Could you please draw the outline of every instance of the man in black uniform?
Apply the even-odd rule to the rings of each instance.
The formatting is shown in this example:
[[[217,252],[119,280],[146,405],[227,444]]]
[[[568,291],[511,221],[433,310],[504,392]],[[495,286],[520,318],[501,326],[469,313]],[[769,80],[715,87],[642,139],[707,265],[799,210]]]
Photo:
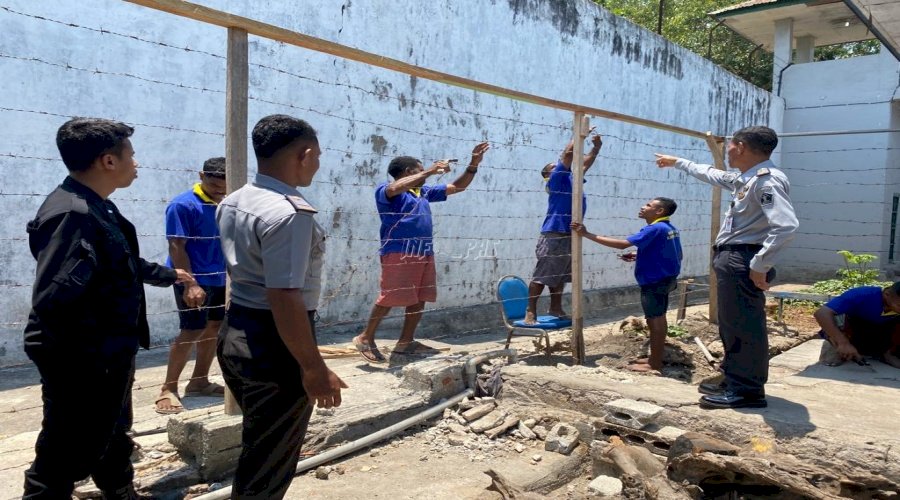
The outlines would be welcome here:
[[[143,283],[159,286],[193,282],[191,275],[140,259],[135,228],[108,198],[116,189],[128,187],[138,175],[130,139],[134,129],[122,123],[101,119],[75,118],[60,126],[56,143],[70,175],[49,195],[27,227],[31,252],[37,261],[31,311],[24,335],[25,351],[40,371],[44,407],[42,429],[35,444],[36,458],[25,474],[24,499],[70,499],[75,482],[91,476],[106,499],[134,499],[133,470],[130,459],[134,443],[126,433],[131,425],[131,392],[137,347],[148,348],[149,338]]]

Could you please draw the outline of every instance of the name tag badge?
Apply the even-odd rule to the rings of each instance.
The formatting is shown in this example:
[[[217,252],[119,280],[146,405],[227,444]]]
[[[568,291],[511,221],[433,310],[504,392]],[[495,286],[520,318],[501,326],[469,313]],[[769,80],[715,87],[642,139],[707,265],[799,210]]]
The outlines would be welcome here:
[[[731,215],[727,215],[729,216],[726,216],[723,222],[722,229],[723,232],[728,233],[732,232],[733,217]]]

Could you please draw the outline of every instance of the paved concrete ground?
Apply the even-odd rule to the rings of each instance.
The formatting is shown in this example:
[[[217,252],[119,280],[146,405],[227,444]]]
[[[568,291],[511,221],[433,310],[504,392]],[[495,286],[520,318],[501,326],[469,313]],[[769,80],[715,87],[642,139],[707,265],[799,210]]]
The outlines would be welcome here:
[[[33,458],[33,446],[41,421],[41,405],[39,377],[32,364],[0,370],[0,500],[15,498],[19,495],[24,472]],[[383,402],[404,394],[398,387],[400,366],[382,365],[370,365],[357,356],[333,359],[325,361],[350,387],[343,392],[344,405],[335,412],[350,411],[369,404]],[[169,416],[159,415],[154,412],[154,403],[165,375],[168,349],[156,349],[139,354],[133,394],[135,431],[138,436],[157,433],[165,429]],[[454,356],[469,352],[481,352],[502,347],[502,333],[491,332],[483,335],[427,341],[432,345],[450,347],[449,355]],[[193,397],[182,399],[184,406],[190,410],[209,408],[210,412],[222,411],[222,398]],[[334,335],[322,340],[332,345],[346,346],[351,337]],[[180,386],[182,391],[194,365],[191,360],[183,373]],[[218,363],[212,363],[211,380],[222,383]],[[396,341],[386,340],[378,345],[389,348]],[[332,417],[314,413],[313,420]],[[73,460],[77,460],[79,450],[73,450]],[[90,411],[88,401],[84,411]]]

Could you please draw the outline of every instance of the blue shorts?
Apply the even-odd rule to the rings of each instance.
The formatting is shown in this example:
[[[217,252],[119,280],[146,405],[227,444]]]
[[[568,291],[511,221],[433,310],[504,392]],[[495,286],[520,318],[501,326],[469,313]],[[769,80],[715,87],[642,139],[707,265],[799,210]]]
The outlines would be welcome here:
[[[645,285],[641,285],[641,303],[645,318],[654,318],[664,316],[668,308],[669,300],[669,295],[676,287],[676,282],[677,276],[673,276],[659,281]]]
[[[222,321],[225,315],[225,287],[200,285],[202,289],[206,292],[206,298],[204,304],[201,308],[189,308],[184,301],[183,296],[185,290],[184,286],[177,284],[173,286],[179,317],[180,330],[202,330],[206,327],[207,321]]]

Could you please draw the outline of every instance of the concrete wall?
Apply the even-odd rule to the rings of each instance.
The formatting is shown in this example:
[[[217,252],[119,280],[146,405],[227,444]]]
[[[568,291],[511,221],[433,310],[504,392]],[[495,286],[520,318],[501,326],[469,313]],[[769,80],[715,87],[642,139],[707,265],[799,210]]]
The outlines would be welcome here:
[[[791,277],[807,279],[830,277],[844,262],[835,252],[842,249],[878,255],[877,265],[889,273],[894,266],[889,261],[891,206],[893,195],[899,191],[897,134],[880,133],[860,135],[827,135],[808,137],[785,138],[781,145],[782,165],[791,179],[793,199],[801,225],[795,241],[785,255],[783,268]],[[783,132],[831,131],[898,128],[898,115],[893,100],[900,76],[900,65],[886,49],[878,55],[790,66],[786,71],[781,95],[786,103]],[[900,247],[896,247],[894,259],[900,259]]]
[[[281,112],[306,118],[318,129],[325,154],[315,184],[305,192],[320,210],[319,220],[330,230],[321,315],[324,324],[352,328],[365,319],[378,290],[378,223],[372,192],[376,184],[387,179],[386,166],[392,155],[409,154],[426,159],[459,157],[461,169],[476,141],[489,140],[494,144],[470,190],[434,207],[440,298],[433,308],[446,308],[444,315],[493,300],[496,280],[506,273],[529,277],[534,264],[533,250],[547,203],[538,168],[555,159],[570,135],[571,114],[442,85],[251,37],[250,125],[266,114]],[[52,143],[56,128],[70,115],[104,116],[136,124],[134,142],[142,168],[135,185],[112,196],[142,235],[143,256],[161,262],[165,256],[163,213],[166,201],[191,185],[204,158],[223,154],[225,31],[118,1],[6,0],[0,14],[5,35],[0,40],[0,71],[5,77],[0,99],[0,153],[2,250],[0,364],[22,362],[20,324],[26,317],[34,265],[24,240],[24,226],[43,198],[66,174]],[[743,126],[768,122],[769,95],[701,58],[583,0],[471,0],[335,2],[322,0],[295,4],[209,0],[206,5],[431,68],[519,90],[721,134]],[[603,155],[588,176],[588,228],[620,237],[638,231],[637,209],[652,196],[670,196],[680,201],[675,223],[681,228],[686,251],[683,275],[707,274],[711,188],[674,172],[655,169],[652,152],[665,151],[703,161],[711,160],[703,141],[601,119],[592,120],[604,137]],[[633,285],[632,268],[616,259],[613,250],[586,244],[585,288],[613,290]],[[177,322],[170,290],[150,289],[150,305],[154,344],[163,345],[175,334]],[[461,332],[481,328],[484,324],[458,314],[448,327]]]

